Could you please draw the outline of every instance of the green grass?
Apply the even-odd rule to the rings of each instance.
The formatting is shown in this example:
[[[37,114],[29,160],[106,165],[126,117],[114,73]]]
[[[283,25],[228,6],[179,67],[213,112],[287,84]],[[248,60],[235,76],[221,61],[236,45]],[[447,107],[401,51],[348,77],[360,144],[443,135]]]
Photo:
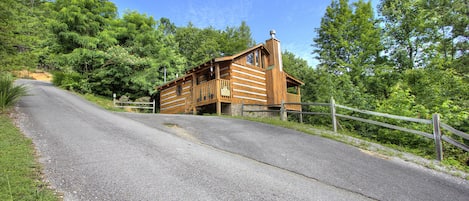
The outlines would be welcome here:
[[[242,117],[236,116],[234,117],[228,116],[226,117],[242,119],[257,122],[264,123],[268,124],[282,127],[294,130],[313,135],[318,135],[334,139],[341,138],[338,136],[334,135],[330,135],[330,134],[326,132],[318,133],[314,130],[318,129],[327,130],[329,129],[324,127],[318,128],[308,124],[302,124],[297,122],[287,121],[282,121],[278,118],[272,118],[246,117]]]
[[[4,74],[0,76],[0,113],[2,113],[13,106],[21,97],[27,95],[27,88],[23,85],[14,85],[14,81],[13,77],[9,74]]]
[[[120,112],[124,112],[125,110],[121,108],[114,107],[113,100],[110,98],[95,95],[91,94],[81,94],[77,93],[78,95],[95,104],[107,110],[112,111]]]
[[[55,200],[59,200],[59,198],[41,179],[41,167],[35,159],[35,153],[31,140],[23,136],[19,130],[14,126],[10,118],[5,114],[0,114],[0,196],[0,200],[4,201],[31,200],[51,201]]]

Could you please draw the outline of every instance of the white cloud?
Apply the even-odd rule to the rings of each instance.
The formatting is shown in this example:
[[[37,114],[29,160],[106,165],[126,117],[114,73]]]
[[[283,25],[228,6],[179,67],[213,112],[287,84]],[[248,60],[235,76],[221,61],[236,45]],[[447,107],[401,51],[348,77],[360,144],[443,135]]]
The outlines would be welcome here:
[[[223,29],[228,26],[238,26],[242,20],[247,21],[249,14],[252,10],[252,2],[247,0],[229,1],[225,1],[208,0],[204,1],[190,1],[188,5],[188,11],[185,16],[186,21],[190,21],[197,27],[205,27],[212,26],[218,29]]]

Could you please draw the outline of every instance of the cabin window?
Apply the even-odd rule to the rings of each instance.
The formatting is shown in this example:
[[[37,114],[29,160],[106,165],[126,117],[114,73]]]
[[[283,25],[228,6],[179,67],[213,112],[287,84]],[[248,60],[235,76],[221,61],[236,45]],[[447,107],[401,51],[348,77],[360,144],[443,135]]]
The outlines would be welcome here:
[[[259,60],[259,51],[256,50],[254,53],[255,57],[255,66],[260,66],[259,63],[260,63]]]
[[[254,65],[254,52],[253,54],[252,52],[248,54],[246,58],[246,63],[252,65]]]
[[[177,96],[180,96],[182,93],[182,85],[180,84],[178,84],[176,88],[176,92]]]
[[[250,65],[257,66],[259,67],[260,65],[260,57],[259,52],[260,51],[256,50],[250,53],[246,56],[246,63]]]

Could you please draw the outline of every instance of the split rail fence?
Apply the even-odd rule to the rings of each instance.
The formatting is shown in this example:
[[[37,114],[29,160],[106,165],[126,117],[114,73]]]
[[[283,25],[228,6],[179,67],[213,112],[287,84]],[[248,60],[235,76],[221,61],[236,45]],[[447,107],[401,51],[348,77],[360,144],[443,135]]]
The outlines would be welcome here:
[[[277,105],[281,110],[244,110],[245,106],[251,106],[247,104],[242,104],[242,117],[245,112],[276,112],[280,114],[281,120],[286,121],[287,113],[298,114],[300,123],[303,123],[303,114],[312,115],[322,115],[331,116],[333,131],[337,133],[337,124],[338,126],[337,118],[341,118],[353,120],[401,131],[423,136],[434,140],[436,152],[436,159],[440,161],[443,159],[443,146],[442,141],[447,142],[459,148],[469,152],[469,146],[454,139],[447,135],[442,135],[442,128],[457,136],[461,137],[466,140],[469,140],[469,134],[458,130],[440,121],[440,114],[432,114],[432,120],[407,117],[383,113],[358,109],[337,104],[335,102],[332,97],[330,103],[306,103],[284,102],[280,105]],[[392,119],[401,120],[409,122],[432,125],[433,127],[433,133],[429,133],[422,131],[407,128],[374,120],[351,116],[337,113],[336,108],[343,109],[359,113],[364,114]],[[330,107],[330,112],[315,112],[293,111],[286,110],[286,105],[315,106]]]
[[[141,109],[153,110],[152,111],[152,113],[155,113],[155,109],[156,103],[154,99],[152,102],[136,102],[128,101],[126,102],[122,101],[118,101],[116,98],[116,94],[113,94],[113,103],[114,107],[121,108]]]

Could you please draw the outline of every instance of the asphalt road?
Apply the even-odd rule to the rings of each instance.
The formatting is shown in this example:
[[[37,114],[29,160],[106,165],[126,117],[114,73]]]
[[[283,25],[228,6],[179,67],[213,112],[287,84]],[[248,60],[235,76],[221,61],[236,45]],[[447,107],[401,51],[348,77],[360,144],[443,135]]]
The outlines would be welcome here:
[[[32,138],[41,156],[40,160],[44,165],[45,176],[52,186],[64,193],[65,200],[371,200],[469,200],[469,185],[466,180],[458,179],[423,168],[392,160],[383,159],[366,154],[355,148],[338,142],[285,129],[246,121],[214,117],[116,113],[108,112],[74,95],[39,81],[20,80],[19,82],[28,84],[32,95],[22,98],[18,106],[20,127],[26,135]]]

